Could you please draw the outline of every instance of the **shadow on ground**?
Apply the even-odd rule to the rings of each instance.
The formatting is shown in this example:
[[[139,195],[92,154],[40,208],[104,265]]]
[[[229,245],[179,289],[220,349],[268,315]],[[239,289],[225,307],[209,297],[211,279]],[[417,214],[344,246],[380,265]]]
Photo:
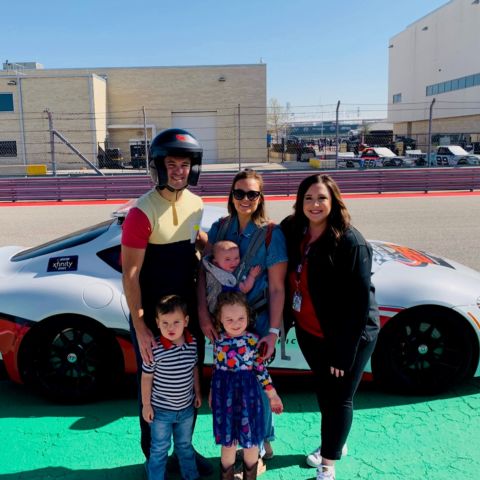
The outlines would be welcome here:
[[[136,399],[135,386],[129,382],[112,394],[110,398],[102,399],[92,403],[69,405],[55,403],[36,394],[23,385],[18,385],[4,379],[0,383],[0,418],[79,417],[72,425],[71,430],[88,430],[98,428],[113,422],[122,417],[135,417],[138,413]],[[473,378],[466,381],[441,394],[433,396],[415,396],[386,393],[373,383],[366,382],[361,385],[356,398],[356,410],[390,407],[427,402],[433,400],[440,400],[477,394],[480,390],[480,378]],[[316,399],[312,391],[312,377],[306,375],[300,377],[276,377],[275,382],[277,387],[284,400],[286,411],[293,413],[318,412]],[[205,400],[199,414],[202,415],[211,413]],[[209,387],[205,386],[204,391]]]

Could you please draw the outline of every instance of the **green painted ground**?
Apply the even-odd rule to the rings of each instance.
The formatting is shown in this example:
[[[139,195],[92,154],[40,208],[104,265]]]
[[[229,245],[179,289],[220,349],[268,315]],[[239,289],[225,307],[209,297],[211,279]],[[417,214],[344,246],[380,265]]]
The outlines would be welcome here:
[[[349,440],[349,454],[337,465],[337,479],[402,480],[430,479],[435,480],[478,480],[480,469],[480,379],[475,379],[438,398],[394,396],[375,391],[371,386],[363,387],[357,397],[356,416]],[[7,381],[0,381],[0,480],[26,479],[97,480],[143,480],[142,458],[138,445],[136,401],[132,396],[80,406],[63,406],[50,403]],[[268,462],[268,470],[261,478],[265,480],[313,479],[315,471],[305,466],[304,455],[318,445],[318,415],[315,401],[303,382],[300,386],[279,385],[286,410],[276,421],[278,440],[274,443],[275,457]],[[211,432],[211,418],[207,408],[202,408],[195,434],[195,446],[217,465],[219,460],[219,451],[213,442]],[[217,473],[210,478],[218,478]]]

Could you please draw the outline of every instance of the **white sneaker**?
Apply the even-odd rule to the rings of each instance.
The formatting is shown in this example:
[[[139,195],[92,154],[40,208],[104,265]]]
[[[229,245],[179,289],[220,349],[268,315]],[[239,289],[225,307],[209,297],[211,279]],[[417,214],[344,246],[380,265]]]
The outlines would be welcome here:
[[[310,467],[317,468],[321,465],[322,459],[320,452],[321,448],[322,447],[318,447],[318,448],[309,454],[306,458],[306,462]],[[347,444],[345,444],[342,449],[342,457],[345,457],[348,453],[348,449]]]
[[[333,466],[320,465],[317,469],[316,480],[335,480],[335,467]]]

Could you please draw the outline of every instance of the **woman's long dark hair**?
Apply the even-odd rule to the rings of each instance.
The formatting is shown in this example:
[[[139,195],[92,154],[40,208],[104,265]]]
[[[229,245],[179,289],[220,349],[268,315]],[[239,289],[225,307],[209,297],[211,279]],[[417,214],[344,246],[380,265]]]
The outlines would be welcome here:
[[[317,184],[324,184],[330,192],[331,200],[331,211],[328,217],[327,231],[337,243],[340,238],[350,226],[351,218],[346,206],[341,197],[340,189],[334,179],[328,175],[324,174],[315,174],[304,179],[300,184],[298,188],[296,200],[294,206],[294,212],[293,216],[295,225],[299,232],[303,232],[304,228],[308,226],[309,222],[303,211],[303,206],[305,194],[312,185]]]
[[[262,225],[268,221],[265,209],[265,203],[263,193],[263,187],[264,185],[262,175],[252,169],[245,169],[236,174],[233,180],[228,199],[228,211],[231,216],[237,215],[237,213],[233,201],[233,192],[236,182],[245,179],[253,179],[257,181],[259,185],[260,196],[257,208],[253,213],[251,218],[254,223],[258,225]]]

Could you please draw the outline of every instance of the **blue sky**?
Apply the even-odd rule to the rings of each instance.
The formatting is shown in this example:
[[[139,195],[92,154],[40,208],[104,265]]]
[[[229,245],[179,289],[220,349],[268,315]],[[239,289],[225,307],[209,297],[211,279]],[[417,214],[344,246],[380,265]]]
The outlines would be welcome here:
[[[367,112],[387,103],[388,40],[413,22],[447,2],[443,0],[188,0],[181,1],[69,0],[57,1],[20,0],[2,3],[2,26],[0,32],[1,62],[36,61],[49,68],[128,66],[153,66],[243,64],[263,62],[267,64],[267,96],[277,98],[282,105],[290,103],[293,112],[302,110],[300,106],[323,105],[325,111],[338,100]]]

